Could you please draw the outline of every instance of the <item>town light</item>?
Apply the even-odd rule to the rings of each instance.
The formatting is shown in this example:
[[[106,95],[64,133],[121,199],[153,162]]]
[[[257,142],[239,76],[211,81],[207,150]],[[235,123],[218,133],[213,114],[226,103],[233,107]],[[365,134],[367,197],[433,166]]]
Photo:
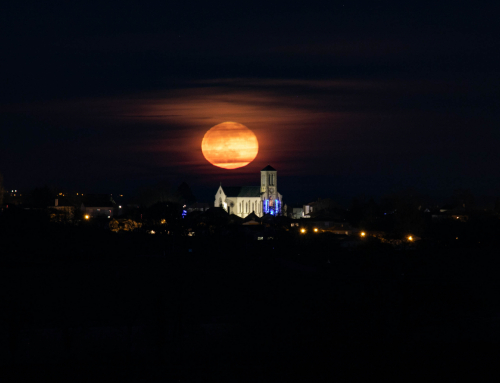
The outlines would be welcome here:
[[[89,215],[85,215],[84,217],[87,221],[90,217]]]
[[[314,232],[318,232],[318,229],[316,228],[314,228]]]
[[[301,233],[305,233],[306,231],[303,227],[301,230]]]
[[[413,237],[411,236],[409,236],[408,239],[409,241],[413,241]]]
[[[360,233],[361,237],[365,237],[366,235],[366,233],[364,232],[362,232]]]

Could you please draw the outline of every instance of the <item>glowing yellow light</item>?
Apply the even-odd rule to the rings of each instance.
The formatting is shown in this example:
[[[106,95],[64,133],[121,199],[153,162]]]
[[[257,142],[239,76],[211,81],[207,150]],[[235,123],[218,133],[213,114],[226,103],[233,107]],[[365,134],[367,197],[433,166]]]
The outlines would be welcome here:
[[[304,229],[305,228],[301,229],[301,233],[305,233],[307,231]]]
[[[318,229],[316,228],[314,228],[314,232],[318,232]]]
[[[365,232],[361,232],[360,234],[363,238],[364,236],[365,238],[366,234]]]
[[[155,232],[156,231],[152,230],[151,229],[150,234],[155,234]]]
[[[166,220],[165,219],[161,219],[161,224],[165,224],[166,222]]]
[[[409,241],[413,241],[413,237],[411,236],[409,236],[408,239]]]
[[[84,219],[85,218],[87,220],[90,218],[89,215],[85,215]]]

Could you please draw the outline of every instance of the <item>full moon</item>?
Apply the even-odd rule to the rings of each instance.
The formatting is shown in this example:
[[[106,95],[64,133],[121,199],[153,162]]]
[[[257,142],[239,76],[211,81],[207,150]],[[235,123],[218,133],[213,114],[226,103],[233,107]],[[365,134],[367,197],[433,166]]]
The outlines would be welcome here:
[[[236,122],[223,122],[213,127],[206,132],[202,141],[202,150],[203,154],[208,161],[215,166],[227,169],[236,169],[247,165],[254,160],[258,152],[258,140],[254,133],[244,125]]]

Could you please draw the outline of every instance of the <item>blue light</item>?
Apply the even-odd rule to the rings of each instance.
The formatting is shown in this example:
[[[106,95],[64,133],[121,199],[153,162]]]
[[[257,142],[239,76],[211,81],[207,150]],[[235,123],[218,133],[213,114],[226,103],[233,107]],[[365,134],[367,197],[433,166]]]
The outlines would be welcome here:
[[[270,212],[271,215],[274,215],[274,211],[272,209]]]
[[[269,212],[269,200],[266,199],[264,202],[264,213],[268,214]]]
[[[185,218],[186,214],[187,216],[187,211],[185,210],[183,210],[182,213],[182,218]]]
[[[277,216],[280,212],[280,207],[281,201],[277,199],[276,201],[275,208],[276,214]]]

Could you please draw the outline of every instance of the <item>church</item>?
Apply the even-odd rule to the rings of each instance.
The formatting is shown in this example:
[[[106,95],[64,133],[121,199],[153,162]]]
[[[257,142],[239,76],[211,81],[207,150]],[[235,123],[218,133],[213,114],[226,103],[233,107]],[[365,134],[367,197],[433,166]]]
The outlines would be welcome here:
[[[244,218],[252,212],[260,218],[265,214],[278,215],[282,214],[282,195],[278,193],[277,184],[277,171],[268,164],[261,172],[261,186],[226,187],[221,185],[217,191],[214,204],[215,207],[221,207],[230,214],[234,214],[242,218]]]

